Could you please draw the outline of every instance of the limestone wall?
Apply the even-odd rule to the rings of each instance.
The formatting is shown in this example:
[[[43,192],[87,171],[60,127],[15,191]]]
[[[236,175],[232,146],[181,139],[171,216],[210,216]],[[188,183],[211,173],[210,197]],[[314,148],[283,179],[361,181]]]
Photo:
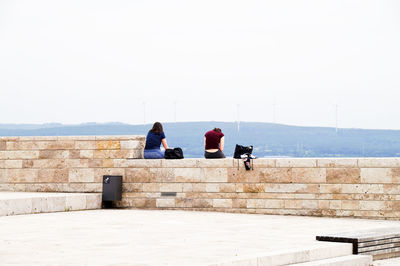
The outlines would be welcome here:
[[[275,214],[346,217],[400,219],[400,158],[388,158],[288,159],[284,158],[270,159],[255,159],[253,171],[245,171],[242,162],[234,159],[211,160],[201,159],[165,160],[126,159],[130,158],[141,158],[144,141],[144,136],[116,136],[112,137],[66,137],[0,138],[0,190],[70,192],[101,192],[103,174],[123,175],[123,199],[118,206],[151,209],[173,209]],[[165,196],[165,192],[171,192]]]

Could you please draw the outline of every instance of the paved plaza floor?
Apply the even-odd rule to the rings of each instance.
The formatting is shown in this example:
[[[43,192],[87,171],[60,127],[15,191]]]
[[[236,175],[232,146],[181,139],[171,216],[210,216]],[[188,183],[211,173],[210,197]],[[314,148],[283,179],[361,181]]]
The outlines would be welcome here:
[[[394,221],[329,218],[259,215],[199,212],[138,210],[118,210],[114,209],[8,216],[0,217],[0,265],[149,265],[204,265],[231,260],[237,257],[250,256],[287,249],[335,245],[336,243],[319,242],[315,240],[315,235],[356,230],[400,226],[399,222]]]

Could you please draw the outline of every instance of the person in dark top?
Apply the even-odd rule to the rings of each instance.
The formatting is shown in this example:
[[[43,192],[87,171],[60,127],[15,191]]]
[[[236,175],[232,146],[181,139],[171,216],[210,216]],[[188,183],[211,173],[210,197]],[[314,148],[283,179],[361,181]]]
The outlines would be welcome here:
[[[209,159],[224,158],[225,158],[225,156],[223,152],[224,146],[224,135],[221,130],[220,128],[214,128],[213,130],[206,132],[204,140],[205,150],[205,155],[204,153],[205,158]]]
[[[157,122],[155,122],[152,128],[148,133],[146,139],[146,143],[144,151],[144,158],[147,159],[160,159],[164,158],[164,151],[160,150],[161,143],[165,149],[168,149],[168,147],[165,135],[161,123]]]

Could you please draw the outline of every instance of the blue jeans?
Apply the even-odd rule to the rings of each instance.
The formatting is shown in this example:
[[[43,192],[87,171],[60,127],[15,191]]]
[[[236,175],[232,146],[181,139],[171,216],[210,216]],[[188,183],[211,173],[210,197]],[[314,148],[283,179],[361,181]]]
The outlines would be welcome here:
[[[149,150],[144,150],[144,158],[147,159],[163,159],[164,157],[164,151],[162,151],[159,149],[151,149]]]

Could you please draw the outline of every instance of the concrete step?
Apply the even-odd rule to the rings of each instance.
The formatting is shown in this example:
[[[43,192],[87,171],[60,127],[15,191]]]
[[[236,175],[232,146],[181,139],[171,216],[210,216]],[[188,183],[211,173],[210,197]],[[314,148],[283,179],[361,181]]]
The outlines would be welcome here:
[[[372,256],[370,255],[349,255],[347,256],[338,257],[321,260],[313,261],[303,263],[293,264],[291,265],[298,266],[371,266],[372,264]]]
[[[232,260],[219,263],[211,264],[213,266],[228,266],[251,265],[255,265],[259,266],[263,265],[267,266],[271,266],[288,265],[313,261],[318,261],[326,259],[346,256],[352,254],[352,245],[345,243],[328,243],[333,245],[319,245],[300,248],[283,250],[279,251],[253,255],[249,256],[244,256],[236,258]]]
[[[80,210],[101,209],[102,197],[101,193],[47,193],[25,192],[0,192],[0,216],[18,215],[23,214],[43,213],[56,212]]]

